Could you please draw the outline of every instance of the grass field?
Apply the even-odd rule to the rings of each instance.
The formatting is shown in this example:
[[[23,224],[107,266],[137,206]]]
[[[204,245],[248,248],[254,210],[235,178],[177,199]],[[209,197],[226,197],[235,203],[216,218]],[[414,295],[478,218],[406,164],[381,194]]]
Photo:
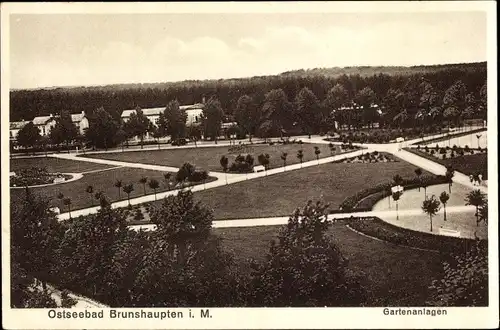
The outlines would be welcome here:
[[[415,177],[414,171],[416,167],[403,161],[384,163],[353,164],[331,163],[292,171],[219,187],[195,193],[196,198],[214,210],[215,219],[248,218],[257,217],[286,216],[291,214],[296,207],[303,207],[308,200],[321,200],[330,204],[331,209],[337,209],[343,200],[361,190],[380,183],[391,181],[393,176],[398,174],[405,178]]]
[[[287,165],[299,163],[300,161],[296,156],[298,150],[302,149],[304,154],[303,161],[315,160],[314,147],[317,146],[321,151],[320,158],[328,157],[332,155],[327,144],[305,144],[269,145],[248,145],[249,149],[240,151],[230,152],[229,146],[192,148],[161,150],[155,150],[111,153],[101,154],[90,154],[87,157],[157,165],[165,165],[179,167],[184,163],[188,162],[201,168],[211,171],[222,171],[220,163],[220,158],[224,155],[229,158],[229,167],[238,154],[244,154],[248,153],[253,155],[255,159],[255,165],[258,165],[257,155],[266,153],[270,155],[270,168],[274,168],[283,166],[283,162],[280,157],[283,152],[288,152]],[[341,152],[337,146],[337,153]]]
[[[349,260],[349,267],[355,271],[363,274],[366,278],[365,285],[370,292],[369,306],[424,306],[428,292],[428,288],[433,278],[439,276],[442,271],[441,265],[442,257],[438,254],[410,249],[371,239],[360,235],[350,230],[341,223],[335,223],[329,231],[332,239],[342,252]],[[269,243],[277,234],[280,226],[266,226],[264,227],[232,228],[214,229],[214,233],[223,239],[223,248],[233,253],[239,266],[245,271],[249,271],[248,258],[254,258],[258,260],[264,259],[269,249]]]
[[[50,157],[45,158],[43,157],[35,157],[37,158],[32,158],[10,159],[10,171],[17,171],[21,169],[36,167],[40,168],[45,167],[48,172],[52,173],[56,172],[67,173],[78,173],[97,170],[106,169],[114,166],[87,162],[69,160]]]
[[[474,174],[478,172],[483,175],[483,180],[488,180],[488,154],[483,152],[484,153],[476,153],[471,155],[467,155],[444,159],[433,156],[426,153],[422,151],[417,150],[413,148],[407,148],[407,150],[420,156],[436,162],[441,164],[445,166],[451,165],[455,170],[464,174],[469,175]]]
[[[122,167],[124,168],[112,169],[107,171],[85,174],[82,179],[66,183],[37,188],[32,188],[33,192],[46,197],[51,200],[51,204],[60,208],[62,212],[67,212],[67,207],[62,205],[62,203],[56,196],[61,192],[67,197],[71,198],[72,204],[72,209],[78,209],[92,206],[90,196],[86,191],[87,186],[92,185],[95,192],[100,191],[104,192],[106,196],[114,202],[118,200],[118,190],[113,184],[118,180],[122,180],[124,185],[132,182],[134,186],[134,191],[130,194],[130,198],[143,196],[143,185],[139,183],[139,179],[144,176],[158,180],[160,184],[160,188],[158,192],[166,190],[167,188],[164,182],[163,172],[157,171]],[[23,198],[25,193],[24,189],[11,189],[11,199]],[[128,198],[125,193],[121,190],[121,200]],[[146,193],[150,194],[154,192],[146,185]]]

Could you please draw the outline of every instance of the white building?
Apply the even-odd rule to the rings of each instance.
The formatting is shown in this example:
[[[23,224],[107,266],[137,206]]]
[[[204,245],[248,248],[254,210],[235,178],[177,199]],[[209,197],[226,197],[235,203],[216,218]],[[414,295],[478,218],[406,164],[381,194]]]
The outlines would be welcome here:
[[[201,122],[201,119],[203,112],[204,105],[200,103],[196,104],[190,105],[183,105],[178,108],[185,111],[187,115],[186,124],[188,126]],[[165,109],[165,107],[161,107],[157,108],[151,108],[141,109],[148,120],[152,122],[156,127],[158,122],[159,116]],[[136,113],[136,110],[123,110],[121,117],[124,122],[126,122],[129,120],[132,113]]]
[[[44,136],[48,136],[49,135],[51,130],[56,124],[56,117],[51,114],[48,116],[38,116],[33,119],[32,121],[33,125],[39,129],[40,135]]]
[[[40,135],[45,136],[49,135],[51,130],[56,124],[56,119],[59,117],[52,114],[48,116],[39,116],[35,117],[32,121],[35,127],[39,128]],[[89,122],[86,116],[84,110],[80,113],[76,114],[70,114],[73,124],[78,128],[80,134],[84,134],[85,130],[89,127]]]
[[[74,124],[78,127],[79,131],[79,133],[83,135],[84,134],[86,129],[89,128],[89,122],[87,117],[86,116],[84,111],[83,111],[79,114],[71,114],[71,118],[73,123]]]
[[[13,141],[17,140],[17,136],[19,132],[29,121],[26,121],[22,120],[24,121],[14,122],[10,122],[9,131],[9,140]]]

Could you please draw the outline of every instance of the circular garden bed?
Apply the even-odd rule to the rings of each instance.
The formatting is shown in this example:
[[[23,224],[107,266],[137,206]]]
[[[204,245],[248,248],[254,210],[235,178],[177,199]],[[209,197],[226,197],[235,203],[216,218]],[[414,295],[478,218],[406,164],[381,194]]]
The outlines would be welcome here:
[[[21,170],[10,177],[10,186],[13,187],[37,186],[49,184],[60,183],[64,182],[72,178],[72,175],[59,173],[50,173],[44,168],[34,168],[25,169]]]

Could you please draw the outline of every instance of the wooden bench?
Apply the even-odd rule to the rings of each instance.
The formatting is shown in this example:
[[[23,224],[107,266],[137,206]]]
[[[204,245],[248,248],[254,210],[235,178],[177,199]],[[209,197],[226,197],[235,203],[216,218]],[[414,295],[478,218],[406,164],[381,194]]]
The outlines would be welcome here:
[[[439,228],[439,234],[445,236],[460,237],[460,233],[459,231],[443,228]]]
[[[265,171],[265,167],[262,165],[256,165],[258,166],[254,166],[253,169],[253,170],[255,173]]]

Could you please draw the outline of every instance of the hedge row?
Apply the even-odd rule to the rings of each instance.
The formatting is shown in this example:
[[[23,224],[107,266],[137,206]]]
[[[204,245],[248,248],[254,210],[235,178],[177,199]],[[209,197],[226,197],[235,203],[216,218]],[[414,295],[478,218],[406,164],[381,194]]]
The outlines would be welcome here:
[[[376,200],[372,199],[371,201],[363,202],[363,209],[369,208],[371,211],[371,207],[379,200],[390,195],[391,194],[390,189],[393,185],[393,183],[385,183],[359,191],[355,195],[347,197],[340,205],[339,210],[340,208],[343,212],[360,211],[358,204],[368,196],[376,194],[381,197]],[[424,186],[425,183],[427,186],[444,183],[448,182],[444,176],[424,176],[420,178],[404,179],[403,178],[402,185],[405,189],[410,189]]]
[[[476,244],[475,240],[471,239],[437,235],[408,229],[396,226],[388,223],[374,216],[371,220],[353,218],[346,220],[347,224],[353,229],[369,236],[377,238],[395,244],[424,249],[433,250],[446,254],[455,253],[459,253],[467,251]],[[487,240],[483,240],[479,242],[487,248]]]

